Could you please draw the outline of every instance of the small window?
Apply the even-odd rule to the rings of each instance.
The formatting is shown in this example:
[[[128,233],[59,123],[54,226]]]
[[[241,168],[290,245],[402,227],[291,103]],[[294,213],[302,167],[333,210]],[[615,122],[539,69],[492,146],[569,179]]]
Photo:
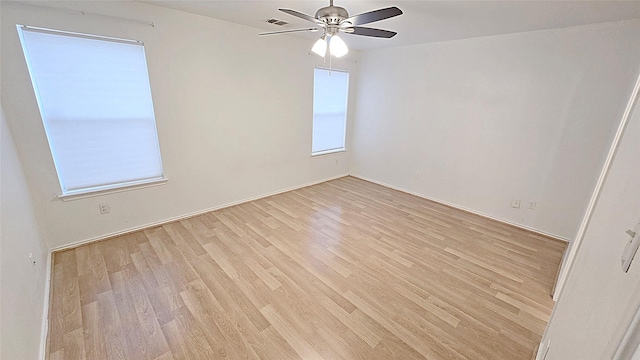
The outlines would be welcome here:
[[[313,124],[312,147],[312,155],[318,155],[345,150],[345,139],[348,93],[348,84],[349,76],[348,72],[333,69],[329,70],[321,68],[316,68],[314,72]]]
[[[37,101],[62,190],[62,197],[164,181],[162,165],[143,42],[37,28],[18,25],[18,30]]]

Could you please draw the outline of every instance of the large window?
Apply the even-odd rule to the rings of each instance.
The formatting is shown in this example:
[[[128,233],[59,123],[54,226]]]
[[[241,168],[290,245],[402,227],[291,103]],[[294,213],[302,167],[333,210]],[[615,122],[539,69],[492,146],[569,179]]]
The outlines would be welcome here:
[[[339,151],[345,150],[345,137],[348,95],[348,86],[349,74],[345,71],[323,69],[317,67],[314,71],[313,116],[312,155],[317,155]]]
[[[37,101],[62,190],[62,197],[165,181],[162,166],[143,42],[37,28],[18,25],[18,30]]]

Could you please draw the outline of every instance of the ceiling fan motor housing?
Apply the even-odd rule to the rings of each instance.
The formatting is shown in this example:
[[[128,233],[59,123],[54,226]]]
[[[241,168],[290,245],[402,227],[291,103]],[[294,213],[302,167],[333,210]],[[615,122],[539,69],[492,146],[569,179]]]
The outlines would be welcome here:
[[[316,12],[315,17],[316,19],[320,20],[329,25],[339,25],[341,21],[349,17],[347,10],[341,7],[333,6],[330,6],[321,8]]]

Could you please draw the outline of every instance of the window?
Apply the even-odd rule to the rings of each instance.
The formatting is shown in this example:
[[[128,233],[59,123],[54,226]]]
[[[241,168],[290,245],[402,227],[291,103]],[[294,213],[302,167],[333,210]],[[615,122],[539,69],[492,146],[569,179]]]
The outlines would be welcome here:
[[[314,74],[313,123],[312,148],[312,155],[318,155],[345,150],[345,138],[349,74],[345,71],[316,68]]]
[[[131,186],[166,181],[163,172],[143,42],[37,28],[18,25],[18,30],[37,101],[62,190],[62,197]]]

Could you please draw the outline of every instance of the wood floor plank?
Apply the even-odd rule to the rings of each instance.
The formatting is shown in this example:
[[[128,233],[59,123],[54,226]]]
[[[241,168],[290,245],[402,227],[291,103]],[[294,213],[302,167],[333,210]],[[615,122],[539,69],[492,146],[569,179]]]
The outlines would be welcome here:
[[[133,302],[125,284],[127,280],[125,272],[126,271],[122,270],[115,273],[111,274],[111,281],[113,285],[113,292],[115,305],[120,315],[120,323],[123,329],[128,329],[123,333],[126,343],[126,348],[127,356],[140,359],[151,359],[155,357],[150,356],[147,341],[143,333],[140,322],[135,314],[135,309]]]
[[[262,353],[265,359],[286,359],[295,360],[302,359],[285,339],[277,331],[273,326],[271,326],[261,332],[262,335],[265,342]]]
[[[113,291],[109,291],[97,295],[97,299],[100,323],[104,330],[104,340],[108,359],[129,359],[128,351],[123,329],[120,322],[120,319],[114,296]]]
[[[231,325],[237,323],[231,314],[227,314],[208,289],[202,280],[191,282],[187,290],[181,293],[184,302],[187,308],[191,313],[193,317],[200,325],[205,335],[212,347],[217,352],[217,358],[252,358],[255,354],[253,350],[242,335],[239,329]],[[246,322],[241,330],[247,332]],[[252,333],[255,338],[255,331]]]
[[[131,262],[130,255],[130,249],[126,239],[127,235],[119,236],[113,238],[108,241],[102,241],[96,244],[100,247],[104,258],[108,273],[110,274],[121,270],[123,266],[127,265]],[[90,246],[95,244],[89,244]]]
[[[132,265],[129,269],[125,269],[127,285],[127,289],[133,305],[135,313],[148,347],[148,353],[151,358],[156,358],[169,350],[166,340],[163,335],[156,315],[140,276]]]
[[[67,333],[63,336],[64,350],[64,359],[75,360],[82,360],[86,359],[84,339],[83,338],[83,330],[79,328],[75,330]]]
[[[417,334],[412,332],[401,324],[389,317],[375,306],[370,304],[368,301],[363,299],[349,290],[344,295],[360,309],[366,314],[384,327],[384,328],[410,346],[427,359],[438,359],[442,357],[433,349],[428,346],[428,343],[419,335],[427,335],[425,334]],[[429,343],[433,342],[432,339]]]
[[[268,305],[261,309],[262,314],[266,317],[279,334],[291,345],[301,358],[306,359],[323,359],[308,342],[308,341],[292,328],[290,324],[276,311],[272,305]]]
[[[187,351],[187,344],[183,335],[179,327],[177,318],[170,321],[162,325],[162,329],[171,351],[173,358],[178,359],[190,359]]]
[[[65,323],[62,314],[62,290],[64,286],[63,277],[62,264],[58,262],[57,264],[54,262],[59,261],[59,254],[55,254],[53,257],[54,264],[52,272],[50,306],[48,340],[47,342],[48,346],[47,350],[49,354],[54,354],[60,352],[60,355],[55,355],[61,357],[62,355],[64,330]]]
[[[203,329],[201,324],[196,320],[186,306],[184,306],[174,311],[174,315],[177,325],[177,330],[181,335],[181,339],[186,350],[184,358],[191,359],[215,359],[218,355],[216,350],[212,346]]]
[[[531,358],[539,342],[554,304],[550,294],[566,243],[351,177],[346,177],[55,253],[53,257],[47,359],[406,359],[515,360]]]
[[[82,306],[83,330],[85,352],[87,359],[107,359],[107,354],[104,329],[100,321],[97,298],[94,302]]]

